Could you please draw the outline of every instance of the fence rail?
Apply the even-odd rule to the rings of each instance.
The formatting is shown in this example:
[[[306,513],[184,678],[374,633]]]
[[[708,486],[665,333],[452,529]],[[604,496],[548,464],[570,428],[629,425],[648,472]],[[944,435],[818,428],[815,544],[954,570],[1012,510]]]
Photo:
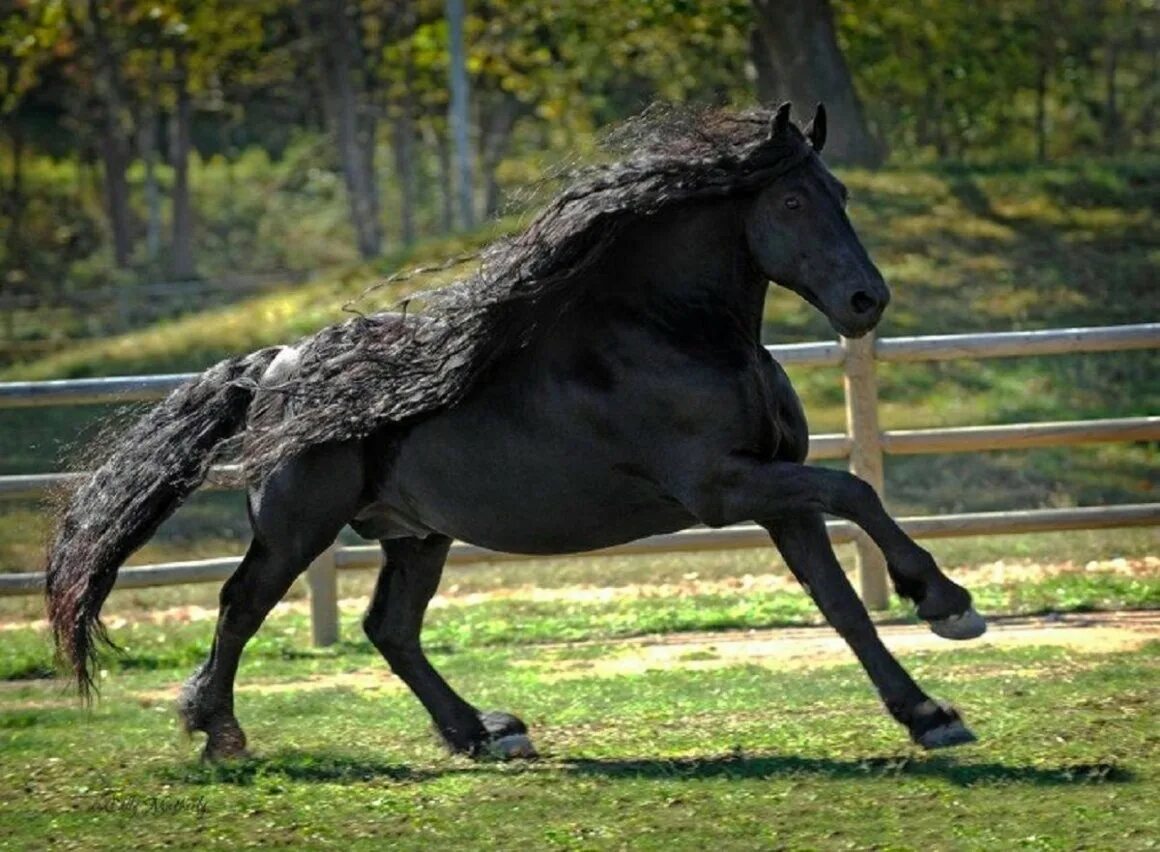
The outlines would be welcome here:
[[[811,460],[849,458],[851,468],[882,492],[883,455],[959,452],[1075,445],[1094,441],[1160,441],[1160,415],[1097,420],[880,431],[877,421],[876,362],[906,362],[1137,350],[1160,347],[1160,322],[1110,327],[1061,329],[1041,331],[848,340],[766,347],[782,364],[843,366],[847,404],[847,433],[811,436]],[[1160,525],[1160,503],[1077,508],[971,513],[901,519],[900,524],[915,538],[945,537]],[[0,408],[119,403],[159,399],[196,374],[0,383]],[[378,547],[331,547],[308,570],[315,644],[329,644],[337,639],[336,571],[377,565],[381,557]],[[764,546],[769,542],[764,531],[750,524],[723,529],[698,529],[648,538],[595,552],[591,555],[677,552]],[[230,557],[121,569],[116,587],[129,588],[224,580],[236,567],[240,558]],[[886,567],[877,549],[850,522],[832,521],[827,525],[832,541],[857,543],[861,593],[868,606],[879,608],[887,603]],[[59,473],[0,477],[0,499],[35,499],[83,475]],[[43,590],[43,573],[0,574],[0,596],[33,594]],[[453,565],[530,558],[496,552],[457,542],[448,559]],[[218,467],[205,488],[231,488],[236,468]]]

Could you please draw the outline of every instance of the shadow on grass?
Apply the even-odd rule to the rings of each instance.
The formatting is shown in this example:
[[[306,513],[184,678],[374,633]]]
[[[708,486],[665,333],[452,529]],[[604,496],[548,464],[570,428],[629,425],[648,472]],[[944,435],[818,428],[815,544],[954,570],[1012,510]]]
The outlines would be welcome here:
[[[277,778],[306,783],[354,783],[381,780],[401,782],[419,782],[462,771],[475,771],[477,767],[450,767],[430,770],[415,768],[400,764],[339,754],[286,751],[267,757],[257,757],[215,764],[202,762],[175,766],[162,770],[161,775],[168,781],[195,785],[224,784],[247,786],[262,778]]]
[[[610,779],[686,780],[721,779],[735,780],[805,778],[849,780],[879,778],[917,778],[940,779],[961,787],[991,784],[1020,784],[1040,786],[1131,782],[1135,776],[1129,769],[1110,763],[1066,764],[1055,766],[1033,766],[998,763],[960,763],[951,757],[940,756],[917,759],[906,756],[839,759],[772,754],[730,754],[715,757],[666,759],[548,758],[524,764],[528,770],[563,776],[599,776]],[[270,756],[214,765],[202,763],[174,767],[161,771],[166,781],[195,785],[228,784],[247,786],[262,778],[278,778],[305,783],[356,783],[386,780],[401,783],[419,783],[451,775],[490,774],[500,767],[493,762],[465,763],[424,768],[339,754],[290,751]],[[513,764],[504,764],[502,771],[510,774]]]
[[[960,763],[952,757],[941,756],[916,759],[906,756],[847,759],[814,758],[791,755],[730,755],[709,758],[651,759],[584,759],[567,762],[564,768],[567,772],[611,778],[631,778],[695,780],[711,778],[746,779],[802,778],[809,777],[840,779],[878,778],[885,777],[938,778],[959,786],[999,783],[1015,783],[1048,786],[1084,783],[1128,782],[1135,778],[1130,771],[1114,764],[1076,764],[1044,767],[995,763]]]

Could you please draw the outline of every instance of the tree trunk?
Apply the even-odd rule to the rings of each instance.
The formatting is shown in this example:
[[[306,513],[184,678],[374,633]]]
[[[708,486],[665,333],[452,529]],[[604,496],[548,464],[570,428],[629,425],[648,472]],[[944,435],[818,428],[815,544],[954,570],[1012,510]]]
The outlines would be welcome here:
[[[1036,85],[1036,106],[1035,121],[1036,153],[1037,161],[1043,163],[1047,161],[1048,153],[1047,100],[1048,96],[1050,76],[1055,64],[1055,53],[1054,36],[1058,11],[1054,0],[1040,0],[1037,11],[1039,20],[1039,28]]]
[[[1117,77],[1119,53],[1119,46],[1113,34],[1109,34],[1105,46],[1105,97],[1103,121],[1104,147],[1107,154],[1114,154],[1120,146],[1120,119],[1118,105]]]
[[[23,186],[24,146],[24,135],[19,120],[13,116],[9,122],[9,131],[12,155],[12,169],[10,186],[7,194],[8,202],[4,211],[8,218],[9,228],[6,241],[6,247],[13,269],[23,266],[23,218],[25,206]]]
[[[447,234],[454,229],[454,198],[450,147],[445,135],[429,121],[422,124],[423,143],[436,152],[440,203],[440,217],[441,233]]]
[[[450,77],[450,91],[449,121],[454,145],[460,218],[462,227],[470,229],[474,226],[474,216],[472,162],[469,138],[469,86],[466,68],[464,34],[465,0],[446,0],[446,13],[449,25]]]
[[[180,47],[175,54],[175,70],[176,102],[173,127],[172,164],[174,171],[174,180],[172,192],[172,275],[179,280],[193,279],[196,275],[193,242],[193,213],[188,178],[189,160],[191,145],[192,104],[188,88],[188,73],[185,49]]]
[[[1046,107],[1048,87],[1048,60],[1045,53],[1041,51],[1037,68],[1036,91],[1035,133],[1036,141],[1036,157],[1038,162],[1043,163],[1047,161],[1047,128]]]
[[[754,70],[756,90],[760,99],[765,102],[771,103],[778,97],[778,93],[782,90],[782,83],[778,76],[777,69],[772,60],[764,38],[756,25],[750,30],[749,45],[749,54]]]
[[[156,262],[160,252],[161,233],[161,214],[160,193],[156,173],[158,140],[157,125],[158,120],[156,80],[157,62],[155,58],[150,74],[149,88],[141,108],[138,124],[138,148],[145,165],[144,182],[147,215],[146,220],[146,256],[151,265]]]
[[[505,155],[519,114],[519,101],[508,93],[500,91],[496,96],[498,102],[493,105],[489,104],[482,134],[481,164],[485,189],[485,210],[488,217],[498,215],[501,200],[500,189],[496,175],[497,168]]]
[[[375,114],[365,104],[367,94],[360,84],[363,58],[357,30],[347,14],[344,0],[322,0],[314,5],[311,27],[322,39],[321,56],[327,92],[328,111],[336,137],[359,253],[365,259],[376,257],[382,252],[382,229],[380,223],[380,205],[374,165],[376,126]]]
[[[403,111],[394,121],[393,132],[395,163],[400,193],[400,241],[406,246],[410,246],[416,241],[417,235],[415,213],[417,190],[414,156],[414,125],[410,111],[410,98],[407,97],[402,107]]]
[[[132,239],[128,184],[126,174],[130,158],[130,152],[117,58],[113,55],[110,41],[104,29],[97,0],[88,0],[89,31],[95,52],[96,64],[94,82],[101,106],[101,118],[98,143],[98,150],[103,163],[105,196],[112,234],[115,263],[118,267],[125,268],[129,266],[132,253]]]
[[[129,161],[128,147],[116,119],[107,116],[102,124],[98,146],[103,166],[104,190],[112,235],[115,264],[121,268],[128,268],[132,253],[132,239],[129,206],[129,192],[126,175]]]
[[[797,106],[800,115],[809,117],[816,102],[824,102],[830,117],[826,156],[833,161],[874,167],[881,164],[885,157],[885,149],[870,133],[853,81],[838,44],[829,0],[753,0],[757,33],[768,59],[765,86],[774,88],[759,89],[760,98],[768,102],[790,100]],[[762,63],[754,61],[759,73],[759,86]]]
[[[400,239],[404,246],[412,246],[417,239],[416,218],[416,205],[418,196],[415,151],[416,132],[415,127],[415,71],[412,53],[408,45],[402,56],[402,93],[395,107],[395,114],[392,124],[393,149],[400,196]],[[406,43],[413,35],[416,27],[416,19],[414,7],[408,0],[402,0],[397,15],[398,30],[393,37],[400,42]]]
[[[1153,144],[1153,137],[1157,124],[1156,116],[1157,112],[1157,97],[1147,98],[1140,119],[1140,129],[1145,148],[1151,148]],[[1149,69],[1145,91],[1160,92],[1160,38],[1153,37],[1149,46]]]

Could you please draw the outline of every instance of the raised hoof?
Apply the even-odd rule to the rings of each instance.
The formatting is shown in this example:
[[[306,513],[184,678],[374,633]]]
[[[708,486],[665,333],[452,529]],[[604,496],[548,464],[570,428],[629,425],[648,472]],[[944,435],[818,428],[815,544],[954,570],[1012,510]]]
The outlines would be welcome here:
[[[976,638],[984,634],[987,628],[985,619],[972,607],[960,614],[948,616],[940,619],[931,619],[928,623],[932,632],[943,638],[954,640],[967,640]]]
[[[917,743],[924,748],[929,750],[952,747],[976,742],[977,738],[965,725],[959,718],[929,730],[925,732],[917,738]]]

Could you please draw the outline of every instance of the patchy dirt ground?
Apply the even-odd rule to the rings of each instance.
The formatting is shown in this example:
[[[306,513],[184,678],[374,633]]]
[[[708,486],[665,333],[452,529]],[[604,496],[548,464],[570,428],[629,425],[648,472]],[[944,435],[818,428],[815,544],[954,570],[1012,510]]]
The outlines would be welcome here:
[[[755,665],[778,670],[815,668],[854,663],[854,657],[841,639],[828,627],[797,628],[709,633],[689,633],[599,641],[609,652],[604,658],[560,661],[533,659],[512,662],[516,666],[537,666],[542,677],[550,680],[631,675],[659,669],[706,669],[740,665]],[[991,621],[987,635],[962,645],[973,649],[1043,646],[1064,647],[1080,655],[1130,651],[1160,638],[1160,611],[1132,611],[1003,618]],[[359,692],[394,691],[404,687],[383,665],[376,664],[363,669],[332,674],[316,674],[293,680],[267,680],[248,678],[243,671],[236,689],[241,693],[269,694],[330,689],[347,689]],[[924,625],[881,625],[878,630],[888,648],[902,657],[919,650],[952,650],[957,644],[933,635]],[[181,684],[162,689],[132,692],[130,697],[145,706],[173,704]],[[21,701],[18,706],[68,705],[73,697],[62,694]],[[27,682],[0,683],[0,699],[7,688],[24,687]],[[563,644],[536,647],[543,649],[571,647]]]
[[[557,587],[517,586],[483,592],[463,592],[455,585],[442,589],[430,604],[433,609],[482,603],[497,600],[575,603],[741,592],[764,592],[798,588],[795,580],[783,574],[772,573],[707,580],[690,573],[676,583],[634,584],[611,586],[578,585]],[[1118,558],[1078,564],[1069,561],[1048,564],[1025,560],[997,561],[976,566],[954,569],[948,572],[956,581],[970,588],[979,585],[1029,582],[1080,571],[1114,572],[1130,576],[1160,573],[1160,556],[1149,555],[1139,558]],[[114,631],[131,623],[186,623],[217,619],[217,607],[187,605],[152,610],[144,609],[122,610],[106,615],[104,622]],[[25,628],[46,629],[48,623],[43,619],[0,618],[0,630]],[[308,614],[310,603],[304,599],[279,602],[271,614]],[[343,612],[364,612],[369,604],[369,597],[342,598],[338,603]]]
[[[689,668],[698,669],[750,664],[779,669],[816,667],[849,663],[855,660],[842,639],[828,626],[709,634],[684,634],[620,641],[617,650],[605,659],[568,663],[557,671],[557,677],[634,674],[653,669]],[[1063,647],[1082,653],[1102,653],[1132,650],[1160,637],[1160,611],[1142,611],[1060,615],[1001,619],[990,623],[987,635],[962,645],[976,650],[988,647],[1045,646]],[[882,625],[877,630],[890,650],[901,656],[916,650],[951,650],[958,644],[933,635],[924,625]]]
[[[704,669],[746,664],[776,669],[804,669],[854,663],[854,658],[845,643],[828,626],[771,630],[678,634],[598,642],[611,650],[606,658],[546,663],[541,660],[516,661],[512,665],[544,668],[541,678],[558,679],[631,675],[657,669]],[[962,645],[971,648],[1031,646],[1063,647],[1083,655],[1134,650],[1153,640],[1160,640],[1160,611],[1134,611],[1001,619],[991,623],[985,636]],[[403,686],[383,665],[353,672],[311,676],[303,680],[270,682],[250,681],[243,674],[238,683],[238,692],[265,693],[340,688],[362,691],[397,690]],[[902,656],[915,650],[951,650],[957,644],[936,636],[922,625],[883,625],[878,630],[888,648]],[[147,702],[176,700],[177,688],[133,694],[136,699]]]
[[[602,658],[553,662],[540,658],[512,664],[538,666],[548,679],[629,675],[656,669],[705,669],[746,664],[778,669],[804,669],[853,663],[851,651],[830,627],[815,627],[715,633],[685,633],[598,642],[610,651]],[[963,647],[1056,646],[1087,654],[1133,650],[1160,637],[1160,611],[1135,611],[992,619],[987,635]],[[486,592],[461,593],[453,584],[432,601],[433,608],[463,606],[503,599],[574,603],[750,591],[773,591],[796,586],[792,580],[780,574],[750,575],[708,581],[690,573],[676,583],[542,588],[523,586]],[[1149,556],[1138,559],[1111,559],[1080,565],[1072,563],[1044,564],[1023,560],[996,562],[950,572],[965,585],[1029,582],[1076,571],[1112,572],[1135,576],[1160,572],[1160,557]],[[374,665],[360,671],[315,675],[292,681],[239,678],[238,691],[267,693],[344,688],[359,691],[398,690],[403,686],[384,666]],[[105,620],[114,631],[134,622],[183,623],[217,619],[217,609],[200,605],[116,612]],[[913,651],[954,649],[955,644],[931,634],[924,625],[880,625],[879,631],[888,647],[903,657]],[[174,701],[179,686],[132,694],[145,705]],[[280,603],[273,614],[308,613],[309,602],[297,600]],[[45,620],[0,621],[0,631],[17,628],[47,628]],[[344,612],[362,612],[369,602],[366,597],[341,599],[340,606]],[[9,684],[0,683],[0,697]]]

